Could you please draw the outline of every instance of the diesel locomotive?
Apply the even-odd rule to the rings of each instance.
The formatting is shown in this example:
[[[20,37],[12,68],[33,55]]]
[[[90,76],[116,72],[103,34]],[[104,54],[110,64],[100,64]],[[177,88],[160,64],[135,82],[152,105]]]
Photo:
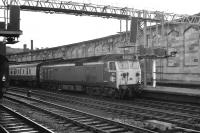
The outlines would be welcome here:
[[[9,68],[8,61],[6,57],[2,55],[0,55],[0,100],[3,96],[3,94],[8,86],[8,81],[9,83],[8,76]]]
[[[34,86],[36,85],[42,88],[48,88],[62,90],[68,90],[72,91],[85,92],[90,95],[96,95],[114,97],[118,98],[129,97],[133,97],[141,92],[142,88],[141,79],[141,73],[140,64],[137,59],[130,58],[126,58],[122,55],[101,55],[103,56],[98,56],[83,58],[63,60],[46,62],[39,63],[25,64],[17,64],[9,66],[10,70],[9,75],[10,73],[10,79],[12,83],[17,84],[28,84]]]

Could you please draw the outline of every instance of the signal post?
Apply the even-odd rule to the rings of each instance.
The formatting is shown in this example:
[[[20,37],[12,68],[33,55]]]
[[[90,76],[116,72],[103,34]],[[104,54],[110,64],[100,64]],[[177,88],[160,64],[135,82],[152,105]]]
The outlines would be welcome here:
[[[0,24],[0,37],[1,37],[4,39],[0,41],[0,54],[2,55],[6,55],[6,44],[14,44],[18,42],[18,38],[22,33],[22,31],[20,29],[20,7],[18,6],[12,6],[8,7],[5,7],[2,9],[4,13],[4,16],[2,17],[1,15]],[[3,20],[1,19],[3,18]]]

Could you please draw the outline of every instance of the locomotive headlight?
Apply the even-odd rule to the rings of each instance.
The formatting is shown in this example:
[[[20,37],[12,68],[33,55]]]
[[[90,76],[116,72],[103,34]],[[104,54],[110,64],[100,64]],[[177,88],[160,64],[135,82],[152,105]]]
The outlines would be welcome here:
[[[113,82],[117,81],[116,80],[116,73],[112,73],[110,77],[110,81]]]
[[[140,75],[141,74],[137,72],[136,75],[136,77],[139,77]]]

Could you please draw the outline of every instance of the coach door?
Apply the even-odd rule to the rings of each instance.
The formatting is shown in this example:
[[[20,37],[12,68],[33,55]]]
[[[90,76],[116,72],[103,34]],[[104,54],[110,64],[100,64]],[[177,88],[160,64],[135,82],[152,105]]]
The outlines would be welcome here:
[[[112,61],[110,62],[108,62],[109,74],[109,81],[115,85],[116,87],[116,81],[117,79],[116,74],[117,76],[116,71],[116,62]]]
[[[104,80],[104,84],[106,84],[110,86],[116,87],[116,66],[115,62],[111,61],[113,62],[105,62],[104,65],[104,75],[103,73]]]

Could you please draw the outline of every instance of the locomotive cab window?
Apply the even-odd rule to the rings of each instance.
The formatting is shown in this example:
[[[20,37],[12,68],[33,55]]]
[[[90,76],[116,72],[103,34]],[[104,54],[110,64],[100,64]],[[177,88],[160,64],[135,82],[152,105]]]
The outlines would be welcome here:
[[[23,68],[22,72],[23,70],[22,74],[23,73],[24,76],[25,72]]]
[[[118,63],[119,69],[129,69],[129,65],[128,61],[119,61]]]
[[[116,67],[115,62],[109,62],[109,70],[113,70],[111,71],[116,70]]]
[[[138,69],[139,67],[139,62],[129,62],[131,70],[133,68],[134,69]]]

